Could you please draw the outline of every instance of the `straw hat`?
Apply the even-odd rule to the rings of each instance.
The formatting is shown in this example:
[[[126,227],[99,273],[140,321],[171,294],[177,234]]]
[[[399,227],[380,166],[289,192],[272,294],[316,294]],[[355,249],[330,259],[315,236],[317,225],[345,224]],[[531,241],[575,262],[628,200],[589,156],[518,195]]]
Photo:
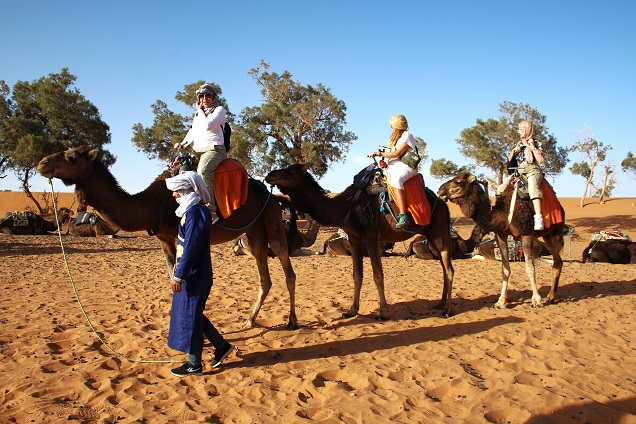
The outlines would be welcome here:
[[[407,120],[404,116],[400,114],[395,114],[397,115],[393,115],[390,119],[390,124],[393,128],[403,130],[407,130],[408,126],[408,124]]]

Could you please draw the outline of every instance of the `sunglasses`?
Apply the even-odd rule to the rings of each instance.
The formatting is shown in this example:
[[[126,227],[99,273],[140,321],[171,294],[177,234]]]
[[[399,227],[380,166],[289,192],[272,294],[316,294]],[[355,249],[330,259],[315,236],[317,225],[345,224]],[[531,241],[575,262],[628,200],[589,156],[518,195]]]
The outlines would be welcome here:
[[[198,95],[198,99],[203,99],[201,98],[209,99],[213,98],[213,95],[209,93],[204,93],[206,94],[200,94]]]

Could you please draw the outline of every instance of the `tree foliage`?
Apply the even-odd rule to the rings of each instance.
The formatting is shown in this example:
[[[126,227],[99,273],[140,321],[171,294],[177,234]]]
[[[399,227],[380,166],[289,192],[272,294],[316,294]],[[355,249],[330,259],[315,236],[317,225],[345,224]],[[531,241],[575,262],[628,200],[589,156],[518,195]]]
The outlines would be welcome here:
[[[588,194],[592,196],[600,198],[600,203],[603,203],[605,197],[611,195],[611,190],[614,188],[616,180],[616,168],[610,163],[603,164],[607,158],[608,151],[612,150],[612,147],[604,144],[598,140],[591,129],[587,128],[577,134],[577,142],[569,149],[573,152],[579,152],[584,156],[584,160],[573,163],[569,169],[574,175],[578,175],[586,179],[585,187],[580,203],[580,207],[584,207],[584,202]],[[595,173],[598,166],[601,166],[602,174],[601,173],[600,183],[595,183]]]
[[[631,174],[633,178],[636,178],[636,158],[630,150],[627,154],[626,158],[621,162],[622,171]]]
[[[46,155],[74,147],[85,145],[101,150],[102,161],[108,166],[115,162],[115,157],[102,147],[112,141],[109,126],[103,121],[97,108],[81,94],[79,90],[73,87],[77,78],[64,67],[60,73],[48,75],[32,82],[19,81],[14,85],[12,94],[3,80],[0,85],[2,97],[0,104],[0,158],[8,168],[13,171],[22,184],[22,188],[40,211],[41,207],[30,191],[29,179],[35,175],[37,163]]]
[[[441,159],[433,160],[431,163],[429,172],[432,177],[439,180],[446,180],[451,178],[462,172],[474,173],[475,169],[474,165],[463,165],[460,167],[451,161],[443,158]]]
[[[500,117],[496,119],[491,118],[487,120],[477,119],[476,124],[472,127],[462,130],[456,142],[460,147],[460,153],[464,156],[473,160],[477,166],[488,169],[496,175],[493,181],[498,185],[502,183],[507,167],[507,160],[510,152],[519,140],[518,126],[521,121],[528,120],[534,123],[534,138],[541,143],[545,159],[542,168],[547,175],[556,175],[561,172],[567,163],[567,149],[558,147],[556,139],[549,131],[546,122],[546,117],[528,104],[505,101],[499,104]]]
[[[269,64],[261,60],[261,65],[248,73],[260,87],[264,102],[260,106],[248,107],[242,110],[237,131],[233,133],[233,147],[236,133],[236,156],[255,174],[263,174],[275,167],[285,167],[294,163],[304,163],[317,177],[324,176],[330,163],[344,160],[350,145],[357,138],[354,134],[343,129],[346,122],[346,107],[343,101],[339,100],[322,84],[304,86],[293,79],[287,70],[280,75],[269,71]]]
[[[140,122],[133,125],[133,136],[132,141],[138,151],[143,152],[151,159],[157,159],[169,161],[175,156],[174,144],[183,140],[192,122],[192,115],[184,115],[171,111],[163,100],[157,100],[151,107],[154,118],[152,126],[144,127]],[[174,97],[177,101],[191,108],[194,114],[196,110],[196,90],[206,81],[200,80],[193,83],[185,85],[183,91],[178,91]],[[219,104],[226,109],[228,120],[232,125],[233,118],[225,98],[222,97],[222,90],[218,84],[211,82],[219,97]],[[234,130],[232,138],[234,142]]]

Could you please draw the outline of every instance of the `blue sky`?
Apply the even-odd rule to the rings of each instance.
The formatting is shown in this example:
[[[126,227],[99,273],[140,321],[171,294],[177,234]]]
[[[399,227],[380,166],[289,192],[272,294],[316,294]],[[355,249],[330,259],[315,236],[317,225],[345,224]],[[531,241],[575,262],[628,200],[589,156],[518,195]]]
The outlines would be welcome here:
[[[349,185],[355,173],[367,164],[366,154],[385,144],[390,134],[389,117],[397,112],[407,116],[412,133],[426,140],[430,159],[446,158],[460,165],[472,163],[460,155],[455,141],[463,129],[474,125],[477,119],[498,118],[498,104],[504,101],[528,103],[547,117],[547,126],[562,148],[576,143],[576,134],[589,126],[600,141],[613,147],[610,156],[618,167],[629,150],[636,154],[636,138],[629,128],[636,115],[636,3],[629,1],[535,1],[522,6],[512,1],[327,1],[317,2],[289,1],[176,2],[166,1],[37,1],[23,2],[0,0],[2,13],[0,75],[11,88],[18,80],[31,81],[66,68],[78,78],[75,87],[100,110],[103,120],[111,127],[112,143],[106,147],[118,158],[111,170],[123,188],[133,194],[145,189],[167,164],[149,159],[131,144],[133,124],[152,125],[151,105],[159,98],[179,113],[189,113],[173,96],[187,84],[202,79],[219,84],[233,114],[260,103],[260,90],[246,73],[265,59],[274,73],[290,72],[295,80],[305,85],[322,83],[347,105],[347,129],[358,136],[344,163],[337,163],[319,182],[324,188],[337,192]],[[585,181],[566,170],[552,182],[559,197],[581,197]],[[620,173],[614,197],[636,197],[635,179]],[[0,181],[0,189],[19,190],[19,182],[11,175]],[[51,188],[45,178],[33,178],[31,190],[42,191]],[[422,168],[427,185],[436,190],[441,183],[427,175],[430,160]],[[57,180],[53,181],[56,191],[72,191]],[[570,154],[571,162],[582,160],[578,154]]]

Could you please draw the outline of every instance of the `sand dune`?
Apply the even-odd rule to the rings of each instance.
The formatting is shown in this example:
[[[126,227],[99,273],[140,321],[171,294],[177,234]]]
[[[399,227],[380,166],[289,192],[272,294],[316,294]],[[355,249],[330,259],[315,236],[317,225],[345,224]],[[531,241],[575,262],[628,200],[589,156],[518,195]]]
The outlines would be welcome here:
[[[617,228],[636,237],[636,199],[610,199],[606,204],[578,207],[579,199],[562,199],[568,223],[576,228],[571,240],[566,238],[565,263],[557,303],[540,309],[530,308],[530,290],[523,263],[513,263],[508,310],[492,310],[500,290],[500,262],[471,260],[455,261],[454,316],[444,319],[434,307],[442,295],[442,278],[439,263],[394,255],[383,259],[391,320],[381,323],[374,319],[378,298],[367,259],[360,316],[350,319],[341,318],[353,295],[350,258],[326,255],[292,258],[297,277],[297,308],[300,330],[285,330],[288,301],[283,272],[277,259],[269,262],[274,284],[253,329],[242,328],[258,292],[258,273],[251,257],[231,255],[232,242],[212,247],[215,280],[206,313],[239,351],[217,370],[204,366],[204,376],[179,379],[168,371],[185,356],[166,347],[171,295],[164,260],[157,240],[145,234],[120,232],[115,238],[92,238],[0,235],[1,274],[5,289],[1,302],[0,423],[19,422],[215,422],[260,423],[288,422],[401,423],[636,423],[636,265],[580,264],[580,255],[593,231]],[[0,194],[1,213],[26,207],[12,192]],[[550,264],[538,263],[537,276],[543,297],[549,290]],[[333,229],[322,228],[314,247],[318,251]],[[457,220],[460,236],[470,234],[471,221]],[[403,253],[409,243],[399,243],[394,253]],[[211,361],[212,347],[204,349],[204,360]],[[452,217],[462,215],[453,206]]]

